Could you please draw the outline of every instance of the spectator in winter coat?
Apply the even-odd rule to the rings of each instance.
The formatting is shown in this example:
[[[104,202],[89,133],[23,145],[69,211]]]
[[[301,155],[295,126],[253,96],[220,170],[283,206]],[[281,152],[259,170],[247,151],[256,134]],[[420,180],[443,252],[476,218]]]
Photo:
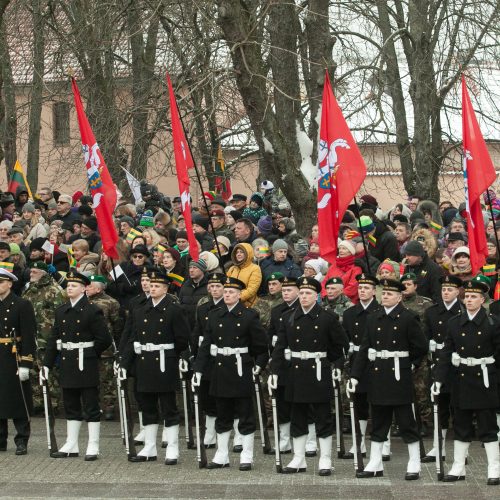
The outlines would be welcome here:
[[[405,265],[404,274],[409,273],[414,273],[417,277],[417,283],[419,295],[430,298],[436,302],[440,302],[441,292],[441,285],[439,280],[442,275],[442,270],[439,265],[430,259],[421,243],[417,241],[410,241],[407,245],[405,251],[405,257],[403,261]]]
[[[269,257],[263,260],[260,265],[262,271],[264,283],[267,282],[267,278],[272,274],[276,272],[282,273],[284,277],[297,278],[303,274],[299,265],[295,264],[293,260],[288,255],[289,248],[287,243],[281,239],[277,239],[272,246],[272,256]],[[259,293],[264,294],[266,293],[265,286]]]
[[[233,264],[227,271],[227,276],[236,278],[245,283],[246,287],[242,292],[241,297],[242,303],[247,307],[252,307],[257,299],[257,294],[263,280],[261,270],[258,265],[253,263],[254,256],[252,246],[246,243],[242,243],[235,246],[232,252],[231,257]]]
[[[257,236],[254,230],[254,227],[251,221],[247,218],[241,218],[236,222],[234,230],[236,243],[247,243],[251,244],[255,240]],[[234,212],[231,213],[234,214]]]
[[[209,225],[209,218],[205,216],[200,214],[193,215],[193,231],[195,234],[196,239],[200,242],[202,249],[209,251],[213,249],[214,243],[214,239],[208,231]]]
[[[325,277],[325,284],[331,277],[339,277],[342,279],[344,287],[343,292],[345,296],[349,298],[352,303],[356,304],[359,300],[357,291],[358,287],[356,276],[363,272],[361,268],[356,263],[356,244],[351,240],[344,240],[339,243],[338,250],[339,254],[336,260],[336,262],[331,265]],[[322,295],[324,296],[326,292],[324,286],[323,288]]]
[[[189,277],[183,283],[179,293],[179,301],[187,316],[192,331],[195,323],[195,318],[196,308],[199,300],[207,295],[207,274],[206,276],[207,267],[205,261],[201,260],[196,261],[191,260],[188,267]]]
[[[373,219],[366,215],[362,215],[360,218],[359,228],[363,233],[368,244],[368,251],[376,258],[380,261],[382,261],[388,258],[392,260],[399,261],[400,257],[398,245],[396,238],[390,229],[382,222]]]
[[[250,199],[250,203],[248,207],[244,209],[243,213],[243,217],[250,219],[252,223],[256,225],[261,217],[264,217],[268,215],[268,213],[263,207],[264,198],[261,193],[255,192],[257,193],[253,193]]]

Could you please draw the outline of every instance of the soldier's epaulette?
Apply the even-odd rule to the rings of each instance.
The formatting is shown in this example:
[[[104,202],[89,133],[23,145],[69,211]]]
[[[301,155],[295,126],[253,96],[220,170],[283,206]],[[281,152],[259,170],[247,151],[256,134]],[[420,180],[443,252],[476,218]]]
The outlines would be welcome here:
[[[196,310],[197,309],[204,304],[208,303],[211,297],[208,295],[207,295],[203,297],[197,302]]]
[[[180,304],[180,302],[177,296],[173,294],[167,293],[168,298],[172,301],[172,303],[176,304]]]

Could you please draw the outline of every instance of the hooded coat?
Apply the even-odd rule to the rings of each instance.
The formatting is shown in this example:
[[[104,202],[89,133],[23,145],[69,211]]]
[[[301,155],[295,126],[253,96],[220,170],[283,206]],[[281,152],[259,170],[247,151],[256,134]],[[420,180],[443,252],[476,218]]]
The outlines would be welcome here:
[[[234,265],[229,268],[227,272],[227,276],[236,278],[245,283],[246,287],[241,294],[241,302],[247,307],[251,307],[256,301],[257,297],[257,293],[261,285],[262,279],[262,273],[260,267],[252,262],[254,255],[253,250],[251,245],[247,243],[238,243],[233,250],[231,256]],[[238,249],[242,249],[245,254],[245,259],[239,264],[236,263],[235,254]]]

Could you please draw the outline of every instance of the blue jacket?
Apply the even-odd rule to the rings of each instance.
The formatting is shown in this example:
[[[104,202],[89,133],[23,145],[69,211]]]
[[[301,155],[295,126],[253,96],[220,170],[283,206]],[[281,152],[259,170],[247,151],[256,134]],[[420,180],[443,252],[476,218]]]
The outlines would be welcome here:
[[[262,275],[262,283],[259,295],[267,294],[267,278],[272,274],[276,272],[280,272],[286,277],[298,278],[304,274],[302,270],[289,256],[284,262],[275,262],[273,255],[264,259],[260,264]]]

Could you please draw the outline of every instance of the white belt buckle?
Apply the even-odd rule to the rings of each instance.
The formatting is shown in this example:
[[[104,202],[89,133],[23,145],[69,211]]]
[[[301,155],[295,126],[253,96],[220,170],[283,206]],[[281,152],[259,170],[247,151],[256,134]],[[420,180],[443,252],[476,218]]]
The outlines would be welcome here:
[[[305,360],[309,359],[308,353],[309,354],[307,351],[300,351],[300,358],[301,360]]]
[[[470,367],[473,366],[474,366],[474,358],[470,357],[467,357],[466,360],[466,365]]]
[[[222,347],[222,354],[225,356],[227,356],[231,355],[230,349],[232,349],[228,347],[224,347],[223,349]]]
[[[388,359],[389,355],[388,357],[388,351],[386,350],[381,350],[380,353],[380,358],[383,359]]]

